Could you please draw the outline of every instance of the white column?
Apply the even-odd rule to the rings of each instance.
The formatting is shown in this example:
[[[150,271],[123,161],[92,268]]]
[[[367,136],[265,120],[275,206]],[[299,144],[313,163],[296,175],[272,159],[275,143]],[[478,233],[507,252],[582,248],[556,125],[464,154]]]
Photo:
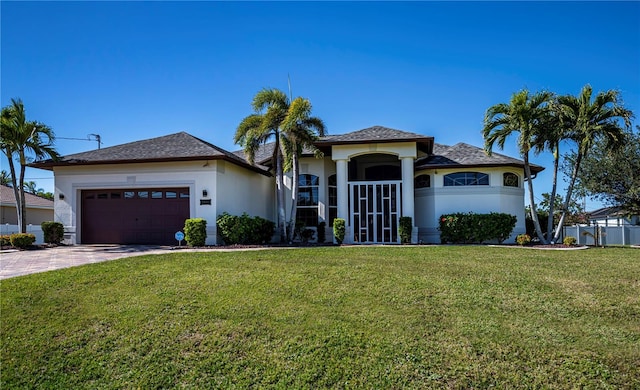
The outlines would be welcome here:
[[[348,172],[348,161],[345,159],[338,159],[336,162],[337,200],[337,217],[345,220],[345,232],[344,243],[352,243],[352,239],[350,231],[349,205]]]
[[[401,157],[402,165],[402,204],[403,216],[407,216],[412,218],[413,229],[412,230],[412,243],[417,243],[418,232],[415,226],[414,203],[415,203],[414,186],[414,157]]]

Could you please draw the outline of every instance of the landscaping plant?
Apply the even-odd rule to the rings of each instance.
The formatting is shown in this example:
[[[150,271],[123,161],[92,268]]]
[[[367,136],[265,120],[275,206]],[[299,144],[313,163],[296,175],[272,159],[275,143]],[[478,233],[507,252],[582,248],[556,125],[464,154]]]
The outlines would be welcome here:
[[[516,242],[517,244],[522,246],[527,245],[531,243],[531,237],[527,234],[521,234],[516,237]]]
[[[575,239],[577,238],[570,236],[568,236],[563,239],[563,244],[568,246],[572,246],[576,245],[577,240]]]
[[[44,238],[44,243],[56,244],[60,244],[64,237],[64,227],[62,223],[58,222],[49,221],[45,221],[41,223],[41,227],[43,232]]]
[[[207,234],[206,231],[207,220],[200,218],[194,218],[185,220],[184,232],[186,241],[189,246],[205,246]]]
[[[339,245],[341,245],[344,239],[346,231],[345,222],[346,221],[342,218],[335,218],[333,224],[333,229],[334,237],[336,241]]]
[[[411,244],[412,229],[413,225],[412,224],[412,217],[404,216],[399,218],[399,227],[398,229],[402,244]]]
[[[246,212],[239,216],[233,216],[225,212],[218,217],[216,221],[218,229],[218,233],[221,237],[226,245],[251,244],[265,244],[270,242],[273,236],[275,229],[275,223],[258,216],[254,217],[250,217]]]
[[[495,241],[501,243],[510,236],[517,222],[517,218],[511,214],[501,213],[477,214],[471,212],[467,213],[460,213],[446,214],[441,216],[439,222],[439,229],[441,233],[441,243],[483,243],[489,241]]]
[[[30,246],[34,243],[36,239],[34,234],[26,233],[16,233],[11,235],[10,236],[10,242],[12,246],[17,248],[24,249]]]

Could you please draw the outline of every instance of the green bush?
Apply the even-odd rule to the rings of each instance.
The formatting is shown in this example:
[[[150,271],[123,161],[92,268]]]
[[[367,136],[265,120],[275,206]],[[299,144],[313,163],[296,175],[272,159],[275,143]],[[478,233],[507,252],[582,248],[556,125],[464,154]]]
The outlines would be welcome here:
[[[11,244],[10,239],[10,235],[0,235],[0,246],[10,246]]]
[[[577,240],[576,238],[571,236],[568,236],[563,239],[563,244],[569,246],[577,245],[576,244]]]
[[[407,216],[399,217],[399,233],[401,240],[401,244],[411,244],[412,229],[413,225],[412,224],[412,218]]]
[[[34,234],[24,233],[15,233],[10,236],[10,242],[13,247],[24,249],[30,246],[34,243],[36,239]]]
[[[516,237],[516,243],[522,246],[527,245],[531,242],[531,237],[527,234],[521,234]]]
[[[517,220],[515,216],[503,213],[477,214],[471,212],[467,213],[463,213],[445,214],[440,217],[439,224],[439,229],[441,233],[441,243],[482,243],[488,241],[495,240],[499,243],[501,243],[510,236],[516,224]]]
[[[194,218],[185,220],[184,232],[186,241],[189,246],[204,246],[206,241],[207,234],[206,233],[206,227],[207,223],[205,219],[199,218]]]
[[[326,231],[325,233],[326,223],[324,222],[320,222],[317,226],[317,239],[318,243],[324,243],[326,240]]]
[[[56,244],[60,244],[64,237],[64,227],[62,223],[50,221],[45,221],[41,223],[41,227],[43,232],[44,238],[44,243]]]
[[[216,220],[218,232],[226,245],[249,244],[264,244],[270,242],[275,230],[275,223],[258,216],[254,217],[250,217],[246,212],[239,216],[234,216],[224,211]]]
[[[346,233],[345,220],[342,218],[335,218],[333,224],[333,229],[334,237],[338,244],[340,245],[344,241],[345,233]]]

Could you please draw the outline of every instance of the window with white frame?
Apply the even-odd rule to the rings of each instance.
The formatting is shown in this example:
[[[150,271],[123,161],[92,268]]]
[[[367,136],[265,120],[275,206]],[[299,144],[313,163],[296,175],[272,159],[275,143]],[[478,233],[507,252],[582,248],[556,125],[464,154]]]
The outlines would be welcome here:
[[[333,227],[333,222],[336,217],[337,219],[337,179],[336,174],[328,176],[328,225]]]
[[[301,174],[299,177],[298,187],[297,212],[297,221],[302,223],[306,226],[317,226],[318,222],[318,197],[319,177],[311,174]]]
[[[444,186],[474,186],[489,185],[489,178],[487,174],[478,172],[458,172],[454,173],[448,174],[444,176]]]

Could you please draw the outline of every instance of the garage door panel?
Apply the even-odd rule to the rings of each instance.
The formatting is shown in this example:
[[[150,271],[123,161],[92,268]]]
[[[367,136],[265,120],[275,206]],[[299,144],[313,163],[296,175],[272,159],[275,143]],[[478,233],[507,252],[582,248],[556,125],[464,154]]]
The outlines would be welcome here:
[[[174,232],[183,229],[185,219],[189,218],[189,188],[163,188],[157,189],[88,190],[82,192],[82,221],[81,226],[83,243],[157,244],[162,245],[169,245],[174,244]]]

